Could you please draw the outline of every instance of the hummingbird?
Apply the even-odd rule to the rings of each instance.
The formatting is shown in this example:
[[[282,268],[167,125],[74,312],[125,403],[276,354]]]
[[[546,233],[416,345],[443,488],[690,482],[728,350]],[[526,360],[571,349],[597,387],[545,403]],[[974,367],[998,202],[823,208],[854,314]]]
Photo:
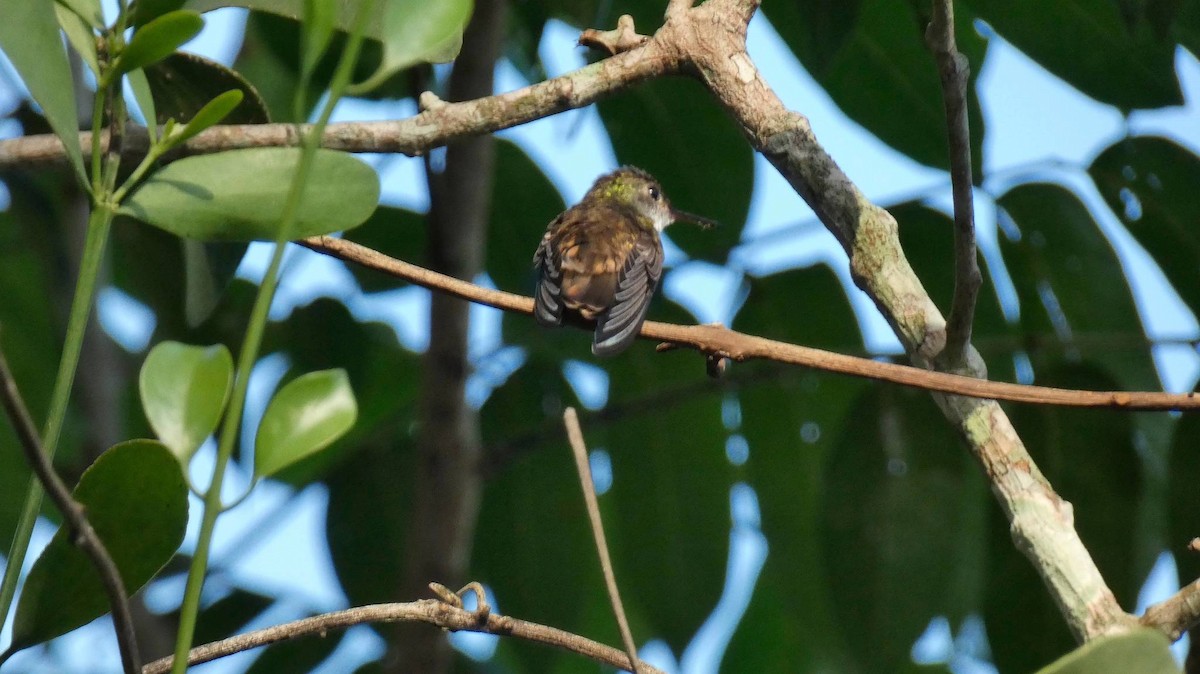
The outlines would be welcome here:
[[[592,351],[597,356],[612,356],[626,349],[637,336],[662,274],[664,253],[660,233],[675,221],[691,222],[707,229],[715,226],[715,221],[672,208],[657,179],[642,169],[627,165],[598,178],[580,202],[560,214],[549,224],[532,261],[538,274],[534,315],[541,326],[560,327],[566,310],[575,311],[585,319],[596,320]]]

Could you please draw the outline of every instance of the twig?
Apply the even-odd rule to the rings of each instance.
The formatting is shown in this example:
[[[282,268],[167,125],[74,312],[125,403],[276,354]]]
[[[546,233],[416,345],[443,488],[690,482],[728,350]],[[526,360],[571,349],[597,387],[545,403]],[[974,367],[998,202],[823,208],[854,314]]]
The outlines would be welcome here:
[[[112,609],[113,621],[125,674],[138,674],[141,668],[133,622],[125,586],[117,568],[102,542],[87,519],[83,507],[73,499],[70,492],[54,470],[44,451],[35,426],[20,394],[2,351],[0,352],[0,397],[31,467],[62,514],[72,534],[72,539],[89,557],[96,568]]]
[[[467,631],[515,637],[558,647],[612,667],[625,667],[628,663],[626,654],[617,649],[559,629],[498,614],[494,612],[470,611],[443,600],[427,599],[412,602],[368,605],[315,616],[258,630],[194,648],[188,654],[188,665],[194,665],[212,661],[222,657],[301,636],[322,635],[331,630],[369,623],[422,622],[453,631]],[[171,656],[146,664],[141,674],[162,674],[170,670]],[[645,674],[663,674],[659,669],[643,664]]]
[[[1182,588],[1178,592],[1162,602],[1148,607],[1140,620],[1142,625],[1160,630],[1173,642],[1179,639],[1191,628],[1200,624],[1200,580],[1197,580]]]
[[[577,467],[592,530],[606,584],[607,590],[618,626],[629,660],[628,670],[636,674],[641,674],[640,663],[637,654],[637,649],[624,610],[611,561],[595,492],[595,486],[591,475],[587,451],[576,411],[571,406],[564,411],[564,422]]]
[[[952,303],[946,327],[946,346],[939,357],[945,369],[956,370],[964,365],[964,352],[969,348],[976,303],[982,279],[977,257],[973,208],[971,151],[967,99],[969,64],[965,56],[956,49],[953,0],[933,0],[933,17],[926,31],[926,40],[937,61],[946,115],[954,215],[955,283]]]
[[[641,338],[670,343],[738,361],[761,359],[882,381],[949,394],[1004,401],[1078,407],[1118,408],[1128,410],[1200,410],[1200,398],[1193,392],[1178,394],[1159,392],[1084,391],[990,381],[830,352],[749,335],[713,325],[687,326],[647,321],[640,331]],[[297,242],[313,250],[395,276],[421,286],[506,311],[532,314],[533,298],[482,287],[405,262],[352,242],[322,235]]]

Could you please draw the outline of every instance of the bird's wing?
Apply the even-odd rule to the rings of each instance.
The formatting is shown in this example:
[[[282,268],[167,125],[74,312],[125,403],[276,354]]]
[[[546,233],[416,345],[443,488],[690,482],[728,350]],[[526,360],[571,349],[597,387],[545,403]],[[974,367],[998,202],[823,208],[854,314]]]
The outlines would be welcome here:
[[[649,305],[662,273],[663,255],[661,244],[651,236],[647,235],[638,238],[633,247],[620,274],[612,302],[607,311],[598,317],[592,348],[594,355],[603,356],[616,354],[628,347],[636,337],[645,318]]]
[[[555,228],[562,216],[555,220],[543,237],[535,254],[533,262],[538,274],[538,279],[535,295],[535,304],[534,315],[539,324],[552,327],[561,325],[563,318],[563,302],[561,297],[562,275],[561,263],[551,244]]]

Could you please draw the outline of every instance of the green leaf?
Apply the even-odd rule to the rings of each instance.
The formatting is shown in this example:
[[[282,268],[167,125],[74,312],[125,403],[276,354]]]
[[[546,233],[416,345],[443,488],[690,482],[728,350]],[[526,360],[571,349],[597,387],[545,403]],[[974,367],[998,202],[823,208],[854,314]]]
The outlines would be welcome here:
[[[698,83],[681,79],[656,79],[599,102],[598,108],[620,162],[636,165],[652,173],[659,180],[673,207],[717,220],[722,225],[710,231],[685,223],[674,225],[666,231],[667,236],[689,255],[721,263],[739,240],[749,209],[754,180],[754,153],[737,127]]]
[[[57,18],[69,43],[89,68],[95,77],[100,77],[96,41],[96,34],[86,20],[63,5],[56,3],[55,8]]]
[[[1155,260],[1181,297],[1193,311],[1200,311],[1200,232],[1195,225],[1195,191],[1200,182],[1200,157],[1168,139],[1157,137],[1134,137],[1119,141],[1105,149],[1092,163],[1088,171],[1105,200],[1126,226],[1128,230]]]
[[[166,447],[155,440],[133,440],[109,447],[83,475],[73,497],[84,507],[89,520],[119,570],[127,592],[134,593],[159,571],[180,546],[186,528],[188,511],[187,490],[179,464]],[[73,542],[70,532],[61,527],[29,572],[16,613],[11,648],[15,650],[45,641],[75,629],[108,612],[108,600],[90,559]]]
[[[204,105],[186,125],[173,131],[167,141],[171,147],[180,145],[206,129],[219,123],[239,105],[244,97],[241,90],[234,89],[224,92]]]
[[[185,283],[184,294],[184,317],[188,326],[193,327],[200,325],[210,316],[220,300],[221,295],[232,280],[248,245],[236,242],[217,242],[203,243],[190,239],[177,239],[183,250]]]
[[[228,349],[222,345],[203,347],[174,342],[161,342],[148,353],[139,376],[139,391],[146,416],[156,434],[185,467],[197,449],[217,428],[229,398],[234,374],[233,360]]]
[[[1038,671],[1038,674],[1125,674],[1131,672],[1142,674],[1179,674],[1180,670],[1171,654],[1169,642],[1161,632],[1148,628],[1140,628],[1129,633],[1092,640]]]
[[[68,10],[86,23],[86,25],[93,29],[100,30],[104,28],[103,16],[99,0],[57,0],[56,3]],[[94,41],[93,43],[93,53],[94,51]]]
[[[174,52],[162,60],[147,67],[144,72],[152,90],[157,123],[162,124],[171,118],[178,120],[192,119],[216,97],[235,89],[243,92],[244,100],[223,119],[225,124],[263,124],[271,121],[265,102],[251,83],[237,72],[215,61],[188,52]]]
[[[303,80],[308,80],[328,46],[332,37],[336,10],[334,0],[304,0],[305,14],[303,23],[304,35],[301,72]]]
[[[259,477],[269,476],[295,462],[326,447],[350,430],[357,417],[357,405],[346,371],[341,368],[308,373],[293,380],[280,389],[269,403],[258,430],[255,446],[255,475]]]
[[[152,144],[157,143],[158,131],[156,122],[157,114],[155,107],[153,94],[144,69],[136,69],[126,74],[126,81],[145,120],[148,135]]]
[[[197,13],[187,10],[177,10],[158,17],[136,30],[125,50],[120,53],[115,66],[122,73],[142,68],[165,58],[201,31],[205,22]]]
[[[1038,0],[964,0],[965,8],[973,10],[1007,40],[1046,69],[1087,95],[1126,111],[1136,108],[1152,108],[1181,104],[1183,100],[1174,65],[1175,40],[1157,36],[1151,22],[1142,20],[1131,26],[1120,15],[1118,4],[1109,0],[1064,0],[1049,3]]]
[[[139,28],[159,17],[182,8],[185,4],[184,0],[137,0],[134,6],[133,24],[135,28]]]
[[[496,145],[496,166],[492,193],[486,268],[490,277],[498,287],[514,292],[528,294],[536,277],[530,261],[548,223],[566,208],[561,196],[536,163],[516,145],[506,140],[497,140]]]
[[[859,0],[832,3],[821,0],[792,0],[765,4],[762,10],[805,68],[817,80],[843,112],[887,144],[922,164],[944,169],[949,167],[945,112],[936,62],[923,37],[928,21],[927,4],[889,0]],[[974,177],[981,179],[984,122],[974,84],[983,64],[987,45],[974,28],[970,14],[960,9],[956,14],[956,38],[958,49],[967,57],[971,70],[967,98]]]
[[[45,1],[29,2],[6,2],[4,19],[0,21],[0,48],[12,63],[34,99],[42,109],[49,124],[61,140],[82,184],[87,184],[79,140],[73,82],[68,62],[61,41],[54,3]]]
[[[121,205],[120,212],[162,228],[176,235],[203,240],[274,240],[300,152],[299,148],[255,148],[189,157],[172,163],[154,174]],[[311,174],[290,236],[300,238],[353,228],[364,221],[375,208],[379,193],[379,181],[372,167],[348,154],[324,149],[317,151]]]
[[[473,0],[442,0],[433,4],[422,0],[391,0],[385,8],[383,18],[384,57],[379,69],[366,81],[354,86],[360,90],[370,90],[395,73],[418,63],[446,59],[448,53],[448,44],[462,33],[471,14]]]

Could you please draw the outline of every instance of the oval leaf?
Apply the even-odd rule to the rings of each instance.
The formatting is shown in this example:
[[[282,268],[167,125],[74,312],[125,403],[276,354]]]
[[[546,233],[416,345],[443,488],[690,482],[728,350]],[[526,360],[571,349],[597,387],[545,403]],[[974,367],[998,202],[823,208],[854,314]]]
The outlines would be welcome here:
[[[184,466],[204,440],[215,431],[229,398],[234,371],[231,354],[223,344],[203,347],[174,342],[164,342],[155,346],[148,355],[139,375],[139,391],[147,419],[157,435]]]
[[[215,61],[187,52],[175,52],[164,59],[147,67],[144,71],[152,92],[157,124],[164,124],[170,119],[192,119],[215,98],[232,89],[240,90],[244,96],[243,102],[221,121],[227,124],[259,124],[271,121],[266,105],[258,91],[247,79],[237,72]]]
[[[127,592],[132,594],[152,578],[174,554],[183,540],[188,514],[187,489],[178,463],[165,446],[154,440],[134,440],[109,447],[84,474],[74,492],[74,499],[84,506],[91,525],[105,545],[121,575]],[[107,596],[89,557],[73,543],[70,531],[61,527],[29,572],[16,613],[11,650],[16,650],[51,639],[85,624],[109,611]]]
[[[165,58],[197,34],[203,29],[204,21],[200,15],[190,10],[177,10],[160,16],[149,22],[136,31],[117,61],[117,66],[122,73],[146,66]]]
[[[1081,646],[1038,672],[1038,674],[1123,674],[1127,672],[1138,672],[1142,674],[1176,674],[1180,671],[1172,656],[1167,639],[1158,631],[1146,627],[1130,633],[1097,639]]]
[[[444,0],[432,3],[421,0],[394,0],[387,4],[383,18],[384,56],[379,68],[368,81],[361,84],[359,88],[366,90],[372,89],[394,73],[420,62],[452,58],[457,53],[450,53],[457,35],[461,34],[470,16],[473,4],[472,0]]]
[[[201,108],[191,120],[183,127],[175,131],[169,140],[169,144],[173,147],[179,145],[208,128],[219,123],[223,119],[239,105],[243,98],[243,92],[235,89],[226,91],[214,98]]]
[[[99,65],[95,34],[88,22],[79,15],[61,4],[55,4],[55,12],[60,25],[69,43],[87,65],[95,77],[99,77]]]
[[[42,109],[55,134],[63,141],[66,152],[83,184],[87,185],[78,135],[78,126],[71,71],[61,41],[53,2],[11,2],[5,4],[4,17],[0,22],[0,48],[12,63],[34,99]]]
[[[269,476],[295,462],[326,447],[347,432],[353,425],[357,416],[357,404],[345,369],[334,369],[309,373],[301,376],[281,388],[268,405],[258,430],[255,447],[255,475],[259,477]]]
[[[141,69],[136,69],[126,73],[126,81],[135,101],[145,120],[148,135],[152,145],[158,141],[157,112],[155,107],[153,94],[145,70]]]
[[[300,157],[299,148],[255,148],[184,158],[153,174],[122,206],[119,211],[180,236],[204,240],[274,240],[295,167]],[[297,218],[290,233],[294,239],[353,228],[369,217],[378,202],[379,182],[373,168],[348,154],[329,150],[318,150]]]

